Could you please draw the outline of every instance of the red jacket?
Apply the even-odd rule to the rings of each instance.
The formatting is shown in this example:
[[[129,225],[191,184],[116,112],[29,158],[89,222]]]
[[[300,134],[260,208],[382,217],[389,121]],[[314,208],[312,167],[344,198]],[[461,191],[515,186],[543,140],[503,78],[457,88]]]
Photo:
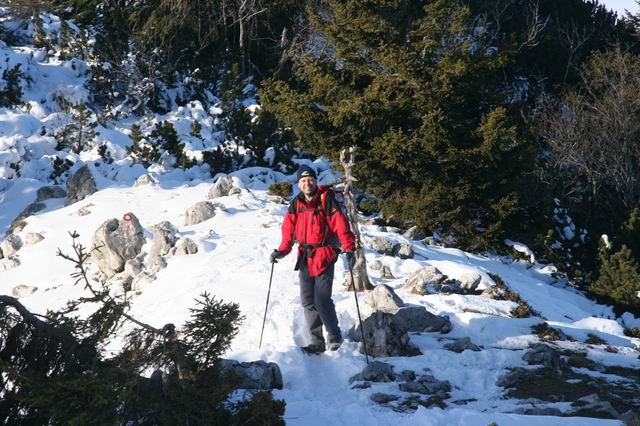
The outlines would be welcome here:
[[[335,194],[329,187],[318,186],[316,194],[311,201],[307,202],[302,192],[294,198],[284,219],[282,227],[282,241],[278,250],[286,254],[290,252],[294,243],[294,239],[300,243],[298,249],[298,256],[303,255],[304,246],[307,245],[307,264],[310,276],[316,276],[320,274],[336,260],[338,253],[336,249],[338,240],[341,245],[343,251],[355,251],[355,237],[351,230],[347,219],[335,200]]]

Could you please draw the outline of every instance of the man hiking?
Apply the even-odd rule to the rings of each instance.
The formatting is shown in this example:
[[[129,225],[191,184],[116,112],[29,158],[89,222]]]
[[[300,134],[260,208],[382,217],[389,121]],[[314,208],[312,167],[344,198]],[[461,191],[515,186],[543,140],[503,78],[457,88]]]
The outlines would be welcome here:
[[[339,326],[334,304],[331,298],[334,270],[334,264],[340,252],[338,245],[340,243],[351,268],[355,263],[355,238],[350,228],[346,217],[335,199],[335,194],[331,188],[317,185],[317,177],[315,171],[307,165],[302,165],[297,172],[297,179],[300,192],[291,202],[282,226],[282,243],[271,255],[271,262],[275,262],[288,254],[292,249],[294,238],[298,243],[298,254],[295,270],[299,270],[300,284],[300,296],[306,322],[311,335],[311,343],[301,349],[306,353],[317,354],[325,351],[326,347],[322,328],[323,324],[328,334],[328,348],[336,351],[343,341]]]

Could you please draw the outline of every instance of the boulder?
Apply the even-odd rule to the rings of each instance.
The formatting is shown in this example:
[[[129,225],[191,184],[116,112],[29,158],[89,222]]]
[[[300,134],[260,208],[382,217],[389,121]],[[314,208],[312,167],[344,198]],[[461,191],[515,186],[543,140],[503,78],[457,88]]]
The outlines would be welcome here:
[[[531,408],[524,409],[523,414],[530,415],[543,416],[547,416],[562,417],[563,413],[561,410],[555,407],[535,407]]]
[[[55,198],[64,198],[68,195],[62,187],[53,185],[55,186],[45,186],[38,189],[35,203],[36,202],[40,202]]]
[[[151,227],[150,229],[153,233],[153,242],[150,249],[149,256],[149,263],[158,256],[163,256],[169,253],[169,252],[174,246],[178,238],[177,236],[178,230],[174,225],[167,221],[163,221]]]
[[[524,354],[522,358],[525,361],[530,365],[543,365],[554,370],[560,370],[560,354],[550,346],[542,343],[536,343],[531,346],[529,351]]]
[[[176,245],[175,250],[173,250],[173,254],[177,256],[181,255],[185,255],[196,254],[198,251],[198,247],[196,243],[190,238],[184,238],[180,239]]]
[[[422,240],[426,237],[425,236],[422,232],[420,232],[417,226],[410,227],[402,236],[410,240]]]
[[[374,271],[378,271],[382,270],[383,266],[384,266],[382,262],[378,259],[375,260],[369,264],[370,269]]]
[[[25,235],[24,244],[26,246],[31,246],[36,244],[44,239],[43,235],[39,233],[28,233]]]
[[[97,185],[87,165],[83,165],[67,182],[67,200],[65,204],[67,206],[84,199],[97,191]]]
[[[479,273],[475,272],[468,272],[463,275],[459,280],[459,288],[469,291],[475,291],[480,283],[482,279],[482,277]]]
[[[416,373],[412,370],[403,370],[400,374],[396,374],[396,380],[400,380],[408,382],[413,381],[416,379]]]
[[[16,233],[21,231],[26,225],[24,219],[46,208],[46,204],[43,202],[34,202],[30,204],[15,218],[10,226],[8,233]]]
[[[377,311],[362,322],[369,355],[374,356],[417,356],[421,352],[410,343],[408,332],[428,332],[439,331],[444,334],[451,330],[451,324],[448,317],[442,317],[431,314],[423,306],[406,306],[401,308],[394,314]],[[359,325],[356,329],[350,329],[350,337],[355,341],[360,342],[363,336]],[[363,346],[359,350],[364,351]]]
[[[22,240],[19,236],[14,234],[9,234],[6,238],[0,245],[0,249],[2,252],[4,257],[10,257],[16,253],[22,248],[23,244]]]
[[[78,208],[77,214],[80,216],[86,216],[92,213],[91,212],[89,209],[90,206],[94,206],[91,203],[84,206],[82,206],[79,210]]]
[[[386,265],[384,265],[382,269],[381,276],[381,278],[386,279],[395,279],[395,278],[392,273],[390,267]]]
[[[465,337],[461,339],[457,339],[453,342],[449,343],[444,346],[447,350],[458,353],[461,353],[466,350],[477,351],[481,351],[481,348],[473,343],[469,337]]]
[[[482,297],[484,297],[496,300],[503,300],[507,297],[507,293],[504,289],[494,286],[490,287],[487,287],[481,294]]]
[[[431,266],[420,269],[411,274],[405,281],[404,288],[411,293],[422,295],[428,294],[427,286],[432,285],[438,285],[447,278],[436,268]]]
[[[414,257],[414,254],[412,246],[408,244],[405,243],[395,244],[393,251],[394,256],[398,257],[402,259],[410,259]]]
[[[230,192],[233,187],[233,179],[229,176],[220,176],[216,182],[207,195],[207,199],[212,199],[225,196],[232,195]]]
[[[12,288],[12,296],[19,299],[19,298],[32,294],[38,290],[38,288],[34,286],[24,285],[17,285]]]
[[[387,363],[377,361],[373,361],[368,365],[359,373],[349,379],[349,383],[353,383],[355,381],[384,382],[391,382],[395,381],[395,374],[393,371],[393,366]]]
[[[383,237],[377,236],[370,241],[370,245],[372,249],[384,255],[394,256],[394,248],[396,244]]]
[[[451,391],[451,386],[449,381],[440,381],[430,374],[426,374],[419,377],[414,381],[399,384],[400,390],[407,392],[413,392],[423,394],[435,394],[441,392],[446,393]]]
[[[364,302],[371,306],[375,310],[393,314],[397,313],[399,309],[405,306],[405,305],[401,298],[395,293],[391,287],[382,284],[375,287],[372,291],[368,293],[364,299]]]
[[[535,376],[535,371],[528,370],[524,368],[520,367],[515,367],[508,372],[501,376],[497,381],[496,385],[506,388],[510,388],[515,387],[519,383],[532,377]]]
[[[95,261],[101,271],[108,278],[123,270],[127,260],[136,258],[141,253],[141,248],[146,242],[143,233],[143,229],[136,216],[131,213],[127,213],[123,219],[119,220],[114,218],[106,221],[101,225],[95,233],[93,238],[91,258]]]
[[[132,277],[134,277],[143,271],[144,267],[142,263],[139,259],[135,258],[136,259],[128,259],[125,263],[124,269],[124,273]]]
[[[0,272],[6,271],[17,267],[20,266],[20,262],[18,258],[14,256],[10,256],[12,257],[6,257],[2,259],[0,259]]]
[[[149,257],[147,264],[147,268],[148,268],[150,272],[155,273],[167,267],[167,262],[164,256],[156,256],[154,257]]]
[[[231,374],[238,382],[237,387],[243,389],[258,389],[262,390],[283,389],[283,381],[281,372],[278,365],[272,362],[266,362],[261,360],[250,362],[240,362],[233,360],[221,359],[221,367],[223,375]]]
[[[400,396],[391,394],[382,393],[378,392],[371,395],[370,398],[373,402],[375,402],[379,404],[386,404],[393,401],[400,399]]]
[[[134,187],[137,187],[145,185],[156,184],[157,182],[155,178],[151,175],[147,173],[142,175],[137,178],[134,184]]]
[[[576,407],[574,409],[566,414],[572,416],[593,417],[617,419],[621,416],[616,409],[615,409],[609,401],[602,401],[599,396],[600,395],[594,393],[580,398],[572,403],[572,407]]]
[[[622,421],[625,426],[636,426],[640,425],[640,414],[639,412],[635,412],[631,410],[628,410],[620,416],[620,420]]]
[[[137,292],[141,292],[151,284],[156,278],[155,274],[151,272],[143,271],[134,276],[130,283],[131,291]]]
[[[185,224],[186,226],[197,224],[207,220],[215,216],[217,209],[224,210],[224,206],[218,203],[214,203],[206,201],[202,201],[195,204],[188,209],[185,213]]]

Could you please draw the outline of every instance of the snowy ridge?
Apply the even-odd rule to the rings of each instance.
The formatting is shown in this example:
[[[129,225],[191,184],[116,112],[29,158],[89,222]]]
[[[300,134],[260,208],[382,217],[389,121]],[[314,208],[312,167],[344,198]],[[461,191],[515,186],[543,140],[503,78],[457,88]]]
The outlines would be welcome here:
[[[620,324],[614,320],[609,308],[595,304],[570,288],[554,285],[549,273],[539,265],[529,268],[523,263],[504,264],[500,261],[451,249],[412,243],[420,258],[402,260],[367,250],[367,261],[381,260],[390,267],[397,280],[383,280],[371,271],[373,283],[388,283],[407,303],[423,305],[433,313],[450,315],[454,329],[448,334],[427,333],[411,336],[412,341],[424,354],[414,358],[385,358],[396,370],[428,368],[437,379],[451,381],[451,401],[471,400],[459,409],[420,408],[413,414],[400,414],[371,402],[368,397],[374,392],[400,393],[395,383],[379,384],[374,389],[350,390],[349,378],[365,367],[364,356],[358,352],[356,343],[347,341],[339,351],[312,358],[305,357],[294,346],[306,343],[293,256],[288,257],[276,265],[262,351],[257,349],[270,269],[268,255],[279,242],[281,221],[287,207],[261,189],[243,190],[240,194],[216,199],[225,205],[226,211],[198,225],[184,226],[184,210],[196,202],[204,200],[211,185],[209,181],[195,182],[162,181],[159,185],[105,188],[80,202],[30,217],[27,225],[18,235],[39,232],[46,236],[42,242],[19,250],[20,267],[0,273],[0,293],[9,294],[14,286],[24,284],[39,287],[36,292],[20,300],[36,313],[61,306],[68,298],[80,296],[82,289],[74,286],[69,276],[73,266],[54,256],[57,247],[65,249],[71,241],[66,232],[77,230],[84,245],[89,247],[94,230],[105,220],[133,211],[146,229],[165,219],[179,227],[181,237],[189,237],[198,243],[198,254],[169,258],[168,267],[157,274],[157,279],[139,295],[133,297],[131,314],[143,321],[158,326],[168,322],[180,324],[187,318],[194,298],[205,291],[225,300],[239,303],[246,319],[227,356],[242,361],[261,359],[277,362],[283,371],[284,389],[273,394],[287,401],[286,421],[290,424],[378,424],[485,425],[493,420],[500,424],[614,425],[619,422],[582,418],[556,418],[503,414],[523,407],[522,401],[502,399],[503,389],[495,384],[507,367],[526,366],[522,356],[529,344],[538,341],[530,327],[544,321],[539,318],[514,319],[508,314],[516,304],[472,295],[436,294],[421,296],[406,294],[402,288],[403,278],[420,267],[434,265],[454,279],[473,269],[483,276],[481,286],[495,285],[487,273],[499,275],[554,327],[575,338],[576,342],[556,342],[569,347],[576,346],[591,332],[617,348],[618,353],[608,353],[602,345],[592,345],[587,356],[606,365],[636,366],[638,340],[626,337]],[[334,296],[341,328],[346,332],[357,320],[353,294],[343,291],[344,264],[337,262]],[[485,349],[479,352],[465,351],[459,354],[445,350],[442,346],[456,337],[467,337]],[[365,241],[376,235],[409,242],[397,234],[387,233],[375,226],[362,226]],[[251,187],[249,175],[256,176],[256,170],[235,173],[237,180]],[[79,216],[77,211],[86,205],[92,214]],[[366,304],[360,303],[364,317],[370,312]],[[152,236],[149,231],[144,251],[148,251]]]

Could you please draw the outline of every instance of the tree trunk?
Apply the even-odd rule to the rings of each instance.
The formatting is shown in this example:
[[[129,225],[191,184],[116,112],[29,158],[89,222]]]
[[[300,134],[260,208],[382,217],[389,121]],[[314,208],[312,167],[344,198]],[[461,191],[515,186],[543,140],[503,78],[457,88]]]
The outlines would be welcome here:
[[[353,279],[355,282],[355,287],[356,291],[362,291],[374,289],[368,277],[366,265],[366,260],[357,221],[357,211],[353,194],[351,189],[354,179],[352,175],[352,168],[354,164],[355,154],[355,147],[351,147],[348,151],[349,157],[347,161],[347,149],[342,150],[340,154],[340,162],[344,169],[345,177],[344,197],[348,212],[348,219],[351,229],[355,235],[356,239],[356,262],[353,268]],[[351,274],[349,273],[344,285],[349,290],[353,290],[353,284]]]

